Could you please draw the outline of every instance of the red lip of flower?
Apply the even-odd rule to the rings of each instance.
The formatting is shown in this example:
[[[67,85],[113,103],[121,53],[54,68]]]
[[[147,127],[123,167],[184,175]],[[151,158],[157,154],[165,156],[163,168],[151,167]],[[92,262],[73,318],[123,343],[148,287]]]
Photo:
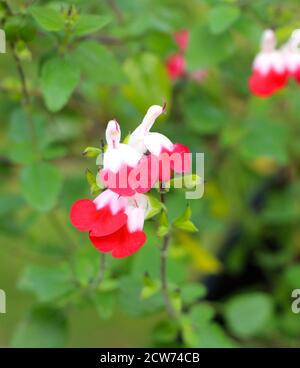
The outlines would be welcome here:
[[[136,252],[139,248],[143,246],[146,240],[146,236],[143,230],[144,221],[149,205],[147,197],[141,194],[136,195],[133,199],[124,198],[109,190],[105,190],[93,201],[86,199],[81,199],[75,202],[71,208],[70,217],[71,222],[79,231],[88,231],[90,240],[95,247],[102,252],[112,252],[112,256],[116,258],[126,257]]]
[[[70,213],[70,219],[72,224],[80,231],[87,231],[96,236],[106,236],[120,229],[127,222],[127,216],[125,213],[125,203],[123,199],[118,199],[118,195],[108,190],[103,192],[93,201],[86,199],[81,199],[75,202],[72,207]]]

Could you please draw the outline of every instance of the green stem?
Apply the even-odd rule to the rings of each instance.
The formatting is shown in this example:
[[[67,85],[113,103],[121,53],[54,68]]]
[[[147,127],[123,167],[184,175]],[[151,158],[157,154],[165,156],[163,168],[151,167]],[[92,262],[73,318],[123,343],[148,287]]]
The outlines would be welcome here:
[[[93,281],[91,285],[91,289],[93,290],[97,288],[101,283],[103,280],[105,272],[106,266],[106,255],[105,253],[101,253],[100,256],[99,270],[97,275]]]

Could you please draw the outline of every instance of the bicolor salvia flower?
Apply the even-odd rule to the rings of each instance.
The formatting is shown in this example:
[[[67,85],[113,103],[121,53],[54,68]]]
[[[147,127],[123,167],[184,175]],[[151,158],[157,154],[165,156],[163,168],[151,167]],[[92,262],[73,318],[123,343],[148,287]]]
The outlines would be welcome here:
[[[120,143],[121,131],[119,124],[114,120],[109,121],[106,130],[107,147],[102,159],[102,164],[99,170],[99,178],[106,188],[95,200],[81,199],[73,204],[70,214],[71,223],[80,231],[88,232],[91,243],[101,252],[111,252],[113,257],[118,258],[127,257],[134,253],[146,243],[146,236],[143,230],[145,217],[151,208],[149,199],[144,193],[148,192],[159,181],[167,181],[171,178],[172,172],[184,173],[190,170],[190,156],[188,147],[181,144],[174,144],[163,134],[150,131],[156,119],[164,112],[165,106],[154,105],[150,107],[141,123],[129,137],[128,144]]]
[[[259,54],[255,57],[252,74],[249,79],[249,90],[255,95],[261,97],[268,97],[272,95],[276,92],[285,87],[288,81],[289,77],[294,79],[300,84],[300,53],[299,49],[300,39],[300,30],[295,30],[292,34],[288,42],[278,49],[276,47],[276,38],[274,32],[271,30],[265,30],[262,36],[261,49]]]

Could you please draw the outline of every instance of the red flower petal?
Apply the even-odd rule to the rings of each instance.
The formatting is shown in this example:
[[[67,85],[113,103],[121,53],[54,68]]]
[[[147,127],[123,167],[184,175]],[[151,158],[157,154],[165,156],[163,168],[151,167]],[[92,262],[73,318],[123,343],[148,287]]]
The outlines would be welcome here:
[[[113,233],[117,231],[126,224],[127,220],[127,215],[121,211],[114,215],[110,211],[109,207],[105,207],[97,211],[97,216],[92,225],[90,229],[93,236],[106,236]]]
[[[92,243],[99,251],[104,252],[108,252],[112,251],[112,256],[116,258],[122,258],[130,256],[143,246],[146,240],[146,234],[142,231],[138,231],[131,233],[128,231],[127,226],[123,226],[120,230],[110,235],[103,237],[97,237],[90,235],[90,239]]]
[[[94,202],[88,199],[81,199],[77,201],[76,201],[71,208],[70,213],[70,220],[73,226],[77,228],[80,231],[90,231],[94,222],[97,217],[97,210],[95,205]]]
[[[181,162],[178,160],[173,161],[173,168],[175,172],[180,173],[185,173],[189,171],[191,166],[190,156],[190,152],[188,147],[181,144],[175,143],[177,144],[174,144],[172,153],[175,153],[180,154],[181,158]]]

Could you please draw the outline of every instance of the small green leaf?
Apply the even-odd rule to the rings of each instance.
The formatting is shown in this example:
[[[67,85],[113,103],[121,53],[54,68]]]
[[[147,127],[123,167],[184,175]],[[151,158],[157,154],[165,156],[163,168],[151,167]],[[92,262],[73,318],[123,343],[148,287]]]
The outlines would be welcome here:
[[[158,214],[163,210],[166,212],[166,208],[162,202],[160,201],[155,197],[149,194],[147,194],[148,200],[149,198],[150,208],[147,214],[146,219],[147,220],[151,218],[152,218]]]
[[[188,205],[185,210],[183,214],[181,216],[174,220],[173,225],[176,228],[184,231],[191,232],[197,232],[198,230],[196,226],[190,221],[191,215],[191,209],[189,205]]]
[[[148,273],[147,272],[144,276],[144,287],[142,288],[141,295],[141,299],[146,299],[158,292],[160,289],[160,284],[158,281],[154,280],[150,277]]]
[[[21,172],[21,189],[24,197],[31,206],[35,209],[41,211],[48,211],[54,207],[57,201],[62,185],[63,178],[59,170],[54,166],[48,163],[43,162],[39,162],[27,167],[24,167]]]
[[[42,93],[47,107],[50,111],[54,112],[58,111],[67,103],[78,83],[80,78],[80,71],[77,65],[73,63],[70,59],[66,60],[58,57],[55,57],[45,62],[42,67],[40,83],[41,83]]]
[[[201,178],[196,174],[187,174],[189,175],[184,175],[177,177],[172,178],[167,184],[166,182],[166,186],[172,188],[179,188],[192,189],[201,184]]]
[[[153,331],[153,338],[156,342],[161,344],[164,343],[174,343],[178,334],[179,329],[177,324],[172,321],[161,321],[155,327]]]
[[[64,18],[62,14],[52,8],[48,7],[36,6],[34,6],[30,8],[29,7],[28,11],[33,17],[38,24],[44,29],[48,31],[60,31],[64,26]]]
[[[240,14],[240,10],[238,7],[227,5],[220,5],[211,9],[211,10],[209,14],[209,26],[212,33],[217,34],[223,33],[225,31],[239,18]]]
[[[273,302],[271,296],[259,292],[239,295],[232,298],[227,304],[225,310],[225,316],[228,326],[235,335],[241,338],[248,338],[259,334],[265,331],[268,326],[268,324],[271,320],[273,313]]]
[[[66,344],[67,336],[67,329],[68,327],[66,318],[62,311],[54,308],[43,306],[39,306],[32,310],[25,320],[19,324],[11,342],[12,347],[17,348],[61,348]]]
[[[167,216],[165,211],[162,211],[159,220],[159,226],[157,231],[157,235],[160,237],[163,237],[167,235],[169,231],[169,224]]]
[[[95,291],[92,295],[91,297],[93,302],[100,317],[100,318],[104,319],[108,319],[112,316],[116,299],[116,293],[112,291]]]
[[[190,284],[183,285],[180,290],[181,292],[181,297],[183,302],[188,304],[192,303],[205,296],[207,291],[206,287],[203,285],[199,283],[188,283]]]
[[[90,15],[84,14],[79,17],[79,18],[73,30],[74,35],[79,36],[83,36],[97,31],[107,25],[111,20],[112,19],[108,16]]]
[[[98,155],[102,153],[102,150],[100,148],[92,147],[86,147],[82,154],[86,157],[91,158],[97,157]]]
[[[100,193],[101,192],[101,188],[98,186],[96,177],[88,168],[86,171],[86,178],[90,187],[91,196],[92,195],[96,195]]]

